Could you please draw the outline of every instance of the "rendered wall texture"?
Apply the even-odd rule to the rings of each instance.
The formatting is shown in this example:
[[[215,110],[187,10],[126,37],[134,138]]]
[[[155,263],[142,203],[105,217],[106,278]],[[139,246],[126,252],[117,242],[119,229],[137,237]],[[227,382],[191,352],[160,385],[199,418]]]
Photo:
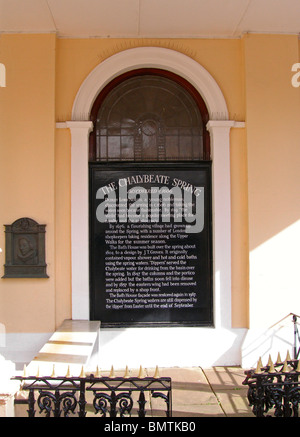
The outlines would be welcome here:
[[[1,88],[0,105],[0,218],[1,226],[0,246],[3,251],[0,255],[1,259],[1,277],[5,260],[4,224],[9,224],[21,217],[28,217],[46,225],[46,247],[49,279],[0,279],[0,320],[5,326],[7,332],[44,332],[55,327],[55,179],[55,49],[56,41],[54,35],[0,35],[1,58],[6,67],[7,80],[5,88]]]
[[[248,327],[264,317],[259,310],[260,305],[265,311],[273,295],[278,299],[271,304],[268,317],[270,323],[290,312],[297,312],[295,295],[300,286],[295,259],[299,257],[299,225],[300,204],[298,190],[300,184],[299,167],[300,162],[299,129],[300,91],[291,86],[291,65],[299,61],[299,44],[297,36],[259,35],[247,35],[240,39],[125,40],[119,39],[57,39],[55,35],[10,35],[0,36],[0,60],[6,67],[6,88],[0,88],[0,225],[8,224],[21,217],[28,216],[46,225],[46,258],[50,279],[0,279],[0,321],[8,332],[51,332],[65,319],[71,317],[71,282],[70,155],[70,134],[68,129],[55,129],[55,123],[70,120],[74,100],[79,87],[86,77],[100,62],[119,51],[138,46],[158,46],[180,51],[196,60],[215,78],[225,97],[231,120],[246,121],[246,129],[231,129],[232,275],[232,327]],[[0,234],[0,277],[5,259],[4,226]],[[278,302],[283,295],[287,297],[285,305]]]

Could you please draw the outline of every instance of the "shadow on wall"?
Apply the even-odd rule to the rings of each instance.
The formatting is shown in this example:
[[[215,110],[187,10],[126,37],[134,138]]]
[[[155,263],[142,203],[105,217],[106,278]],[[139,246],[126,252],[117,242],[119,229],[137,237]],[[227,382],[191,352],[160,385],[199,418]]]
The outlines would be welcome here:
[[[22,370],[25,364],[27,365],[29,363],[48,340],[52,333],[6,333],[5,325],[0,322],[0,356],[6,361],[14,363],[16,370]]]
[[[297,357],[300,344],[298,328],[299,324],[297,320],[300,319],[297,315],[291,313],[286,316],[265,330],[254,329],[249,331],[242,346],[242,367],[247,368],[255,368],[260,357],[264,366],[266,365],[270,356],[272,361],[276,363],[279,353],[282,360],[284,361],[289,351],[291,359]],[[294,322],[294,315],[296,319]]]

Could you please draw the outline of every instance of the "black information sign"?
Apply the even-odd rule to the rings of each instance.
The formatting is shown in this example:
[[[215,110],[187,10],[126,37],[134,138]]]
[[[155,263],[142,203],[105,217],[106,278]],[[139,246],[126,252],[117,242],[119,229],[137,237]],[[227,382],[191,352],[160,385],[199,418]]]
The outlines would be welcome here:
[[[91,320],[101,320],[101,327],[126,326],[187,325],[212,326],[212,270],[211,215],[211,166],[209,162],[193,164],[110,165],[90,164],[90,250]]]

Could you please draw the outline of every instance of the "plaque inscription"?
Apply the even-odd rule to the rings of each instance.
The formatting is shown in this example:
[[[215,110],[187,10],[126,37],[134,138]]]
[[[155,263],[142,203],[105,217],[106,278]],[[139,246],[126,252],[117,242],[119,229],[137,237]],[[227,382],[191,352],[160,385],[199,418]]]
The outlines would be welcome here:
[[[157,164],[152,168],[134,168],[122,165],[122,168],[91,165],[90,169],[91,195],[90,221],[91,225],[91,318],[101,320],[102,326],[184,325],[203,325],[207,326],[212,324],[211,260],[210,163],[182,167],[177,164],[177,168]]]

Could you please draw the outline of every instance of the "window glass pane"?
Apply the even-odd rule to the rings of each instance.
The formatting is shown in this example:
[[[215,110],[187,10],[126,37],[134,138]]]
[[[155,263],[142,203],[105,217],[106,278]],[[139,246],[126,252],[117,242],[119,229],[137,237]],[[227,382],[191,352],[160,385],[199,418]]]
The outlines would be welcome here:
[[[200,160],[203,156],[203,125],[200,111],[194,99],[182,86],[167,78],[154,75],[141,75],[125,80],[110,91],[102,103],[98,112],[95,128],[96,139],[96,161],[123,160],[141,161],[174,160]]]

